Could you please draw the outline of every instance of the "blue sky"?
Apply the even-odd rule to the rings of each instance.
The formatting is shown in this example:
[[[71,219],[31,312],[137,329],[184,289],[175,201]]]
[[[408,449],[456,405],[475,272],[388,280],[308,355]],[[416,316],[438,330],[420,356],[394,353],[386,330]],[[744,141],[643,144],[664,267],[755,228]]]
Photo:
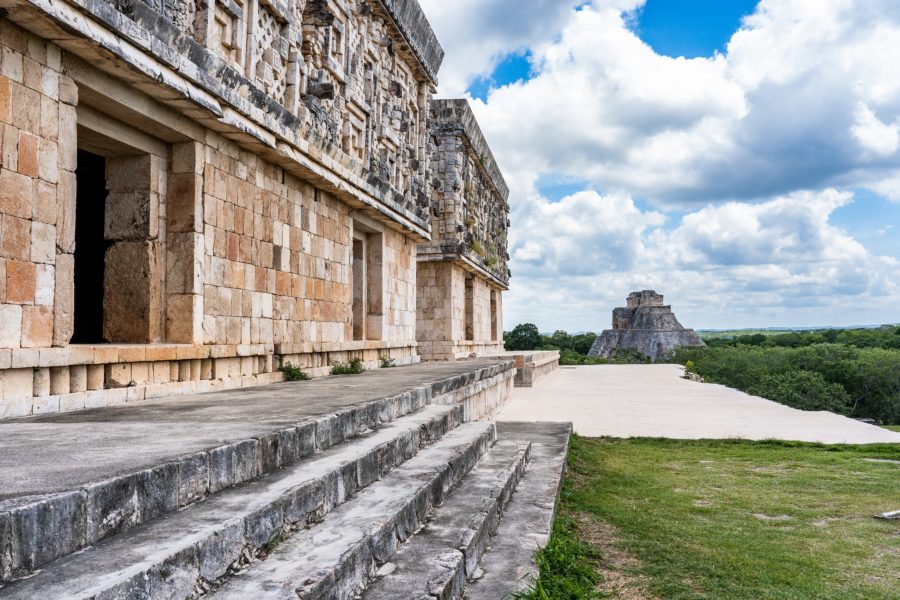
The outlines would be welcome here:
[[[741,19],[755,10],[757,2],[745,0],[650,0],[636,13],[633,30],[658,53],[674,57],[683,56],[689,58],[711,56],[715,51],[724,52],[728,41],[740,25]]]
[[[841,325],[900,321],[900,71],[900,0],[715,0],[436,0],[420,0],[447,52],[438,96],[468,96],[511,189],[513,286],[504,301],[505,327],[530,320],[543,329],[593,330],[604,327],[610,311],[632,290],[652,286],[668,296],[683,321],[696,328],[727,327]]]

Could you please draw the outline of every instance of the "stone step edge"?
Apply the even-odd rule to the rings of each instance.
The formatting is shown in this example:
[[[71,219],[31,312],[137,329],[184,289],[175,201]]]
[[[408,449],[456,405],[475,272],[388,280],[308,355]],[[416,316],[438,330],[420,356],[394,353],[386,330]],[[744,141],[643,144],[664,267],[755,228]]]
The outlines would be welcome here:
[[[549,542],[565,478],[569,445],[573,430],[572,423],[564,422],[502,422],[497,424],[499,433],[505,439],[530,439],[532,443],[531,461],[517,492],[513,497],[495,535],[491,538],[489,548],[482,558],[478,578],[470,581],[465,592],[465,600],[493,600],[510,597],[532,584],[539,572],[536,560],[536,553]]]
[[[511,360],[496,359],[499,361],[492,365],[482,367],[465,373],[440,380],[431,384],[431,394],[432,398],[437,398],[449,393],[469,386],[483,380],[490,380],[503,373],[509,371],[514,371],[515,367],[515,363]]]
[[[435,407],[430,408],[436,415],[417,424],[401,427],[386,441],[354,454],[354,446],[336,447],[307,463],[232,488],[179,512],[130,531],[51,565],[43,572],[0,588],[0,596],[14,600],[42,597],[90,599],[97,598],[157,597],[152,588],[184,587],[182,597],[188,598],[267,550],[270,544],[292,530],[313,525],[358,492],[442,439],[461,424],[462,407]],[[157,540],[161,536],[171,544],[160,550],[154,541],[152,553],[142,551],[141,540]],[[321,474],[308,478],[303,472],[318,466]],[[110,572],[100,573],[99,564],[111,564]],[[129,563],[128,544],[136,545],[131,549],[135,563]]]
[[[418,386],[394,396],[360,402],[334,413],[310,418],[293,426],[171,460],[159,465],[81,486],[77,489],[49,494],[16,498],[0,501],[0,582],[26,577],[41,566],[115,534],[188,506],[212,494],[288,466],[423,407],[438,397],[493,377],[512,366],[499,363]]]
[[[362,600],[378,600],[392,597],[395,589],[403,589],[422,593],[441,600],[461,598],[467,581],[474,577],[482,555],[486,552],[490,538],[495,534],[506,507],[525,473],[530,457],[531,442],[518,440],[501,440],[494,447],[493,452],[502,444],[516,448],[514,456],[491,482],[491,493],[487,502],[483,503],[463,531],[453,530],[452,534],[443,533],[447,526],[442,523],[442,512],[458,502],[465,505],[469,497],[465,480],[453,493],[426,525],[437,525],[435,532],[419,533],[432,537],[427,541],[439,545],[447,544],[437,556],[422,556],[420,552],[428,548],[418,548],[417,542],[423,539],[414,535],[398,552],[395,563],[386,575],[371,579],[368,588],[361,596]],[[403,553],[414,552],[415,573],[408,570],[412,565]]]
[[[430,448],[421,458],[429,470],[426,476],[410,477],[409,473],[400,471],[413,469],[406,464],[373,487],[366,489],[365,494],[390,493],[396,483],[389,478],[402,478],[406,481],[423,481],[403,497],[397,505],[393,506],[389,514],[379,515],[357,538],[347,541],[346,547],[341,547],[339,556],[324,567],[303,559],[310,546],[303,544],[301,550],[294,552],[297,545],[306,541],[299,538],[288,541],[273,552],[266,560],[278,560],[281,565],[308,565],[311,572],[302,574],[291,594],[302,600],[350,600],[363,591],[379,566],[389,561],[395,554],[400,544],[419,530],[436,506],[440,505],[459,484],[496,441],[496,428],[495,423],[480,421],[462,425],[453,435],[459,434],[466,428],[473,428],[477,435],[464,444],[440,449],[451,456],[440,459],[444,464],[429,467],[426,461],[436,459],[433,454],[437,448]],[[286,586],[284,582],[268,581],[266,572],[259,572],[267,566],[261,563],[251,567],[246,574],[225,580],[207,597],[211,600],[229,600],[264,597],[261,588],[267,590]],[[358,506],[359,497],[356,504],[348,503],[329,516],[314,535],[326,535],[335,527],[340,527]]]

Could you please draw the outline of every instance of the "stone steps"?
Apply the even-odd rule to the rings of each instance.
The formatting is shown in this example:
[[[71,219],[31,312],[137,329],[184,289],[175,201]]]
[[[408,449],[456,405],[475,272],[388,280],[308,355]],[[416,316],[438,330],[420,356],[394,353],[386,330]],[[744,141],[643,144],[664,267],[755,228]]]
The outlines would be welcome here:
[[[250,598],[348,599],[354,597],[364,589],[377,566],[389,561],[396,553],[398,544],[415,533],[431,512],[465,477],[496,440],[495,424],[484,422],[472,422],[461,426],[417,456],[392,471],[379,481],[361,491],[350,501],[334,510],[319,524],[309,529],[298,531],[272,550],[265,559],[252,565],[246,572],[233,576],[210,595],[215,600],[242,600]]]
[[[530,443],[516,440],[500,440],[433,516],[415,536],[402,546],[394,558],[380,569],[385,575],[374,580],[362,596],[362,600],[394,600],[403,596],[404,591],[412,592],[411,597],[451,599],[462,598],[467,579],[476,577],[478,565],[501,519],[504,510],[525,471],[529,456]]]
[[[25,577],[59,558],[190,505],[220,491],[304,461],[316,454],[417,410],[430,403],[464,407],[463,420],[481,417],[502,400],[506,382],[512,381],[511,364],[493,362],[466,366],[440,365],[382,370],[348,378],[329,378],[301,384],[287,384],[162,400],[157,402],[0,422],[0,569],[0,583]]]
[[[551,533],[566,463],[569,439],[572,431],[572,423],[523,423],[499,422],[498,435],[502,438],[528,439],[532,442],[529,466],[506,510],[489,549],[481,560],[479,578],[469,582],[465,595],[467,600],[499,600],[507,598],[531,584],[538,572],[534,557],[537,550],[547,544]]]
[[[42,598],[81,600],[287,598],[340,600],[401,598],[500,598],[522,586],[534,569],[533,552],[549,538],[571,427],[566,424],[511,424],[472,420],[490,414],[513,382],[509,363],[467,366],[457,364],[344,378],[226,396],[197,396],[192,404],[166,402],[118,412],[109,410],[1,425],[17,438],[0,438],[0,477],[12,474],[12,486],[0,491],[0,566],[28,567],[28,576],[0,584],[0,598],[15,600]],[[82,442],[49,442],[59,466],[42,460],[32,477],[10,468],[9,447],[33,434],[52,440],[81,436],[97,427],[96,453]],[[65,494],[81,503],[71,507],[57,500]],[[71,457],[67,449],[75,447],[83,451]],[[46,494],[27,494],[28,489],[46,490]],[[372,400],[376,391],[390,397]],[[422,371],[438,376],[422,380]],[[67,536],[82,527],[83,536]],[[88,532],[102,532],[96,542]]]
[[[459,406],[430,405],[354,438],[352,443],[337,444],[297,464],[226,489],[177,512],[170,513],[59,560],[32,577],[8,584],[0,590],[1,597],[12,599],[55,598],[190,598],[241,564],[264,552],[287,530],[315,522],[367,486],[416,456],[421,448],[432,442],[435,453],[429,449],[428,456],[441,456],[440,449],[452,460],[459,445],[471,448],[474,433],[493,442],[495,426],[484,423],[468,424],[457,434],[463,411]],[[347,432],[326,417],[327,430],[337,437],[322,439],[324,444]],[[354,421],[352,416],[336,416],[341,423]]]
[[[168,513],[182,509],[211,494],[288,466],[356,437],[359,433],[372,430],[423,407],[431,400],[427,389],[419,388],[395,396],[364,403],[260,435],[232,441],[202,452],[176,458],[150,468],[134,470],[72,489],[45,495],[18,497],[0,501],[0,533],[9,534],[10,544],[9,556],[0,558],[0,574],[6,578],[25,576],[55,559]]]

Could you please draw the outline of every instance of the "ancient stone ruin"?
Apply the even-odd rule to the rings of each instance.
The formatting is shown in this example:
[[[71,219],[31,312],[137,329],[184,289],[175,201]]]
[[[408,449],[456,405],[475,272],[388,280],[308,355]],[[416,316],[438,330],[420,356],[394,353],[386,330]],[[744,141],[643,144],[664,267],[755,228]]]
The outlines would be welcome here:
[[[548,542],[568,446],[570,424],[496,424],[492,419],[511,395],[518,366],[510,356],[484,357],[502,348],[502,292],[507,289],[508,188],[466,102],[433,100],[443,52],[417,0],[1,0],[0,23],[0,597],[11,600],[42,598],[215,599],[317,598],[387,600],[403,595],[471,599],[508,597],[535,576],[534,550]],[[368,373],[330,377],[333,362],[362,361]],[[521,358],[522,379],[530,382],[553,366]]]
[[[698,335],[691,329],[684,328],[675,317],[670,305],[664,305],[663,295],[659,294],[652,290],[645,290],[629,294],[626,307],[615,308],[612,317],[612,329],[603,331],[597,338],[588,355],[604,358],[613,358],[620,350],[628,348],[635,350],[655,361],[674,349],[680,347],[705,345]]]
[[[432,240],[419,245],[417,252],[417,336],[419,354],[426,360],[445,360],[502,349],[502,291],[508,289],[509,276],[507,246],[507,231],[509,223],[508,188],[466,100],[436,100],[432,105],[430,128],[434,145],[431,163],[434,177],[431,202]]]
[[[109,0],[55,4],[12,0],[4,3],[0,23],[0,419],[280,381],[279,365],[290,363],[314,376],[329,374],[332,362],[357,358],[374,367],[384,358],[400,365],[502,349],[502,292],[508,288],[506,233],[508,222],[507,187],[466,101],[432,101],[443,51],[417,2],[410,0],[171,1]]]

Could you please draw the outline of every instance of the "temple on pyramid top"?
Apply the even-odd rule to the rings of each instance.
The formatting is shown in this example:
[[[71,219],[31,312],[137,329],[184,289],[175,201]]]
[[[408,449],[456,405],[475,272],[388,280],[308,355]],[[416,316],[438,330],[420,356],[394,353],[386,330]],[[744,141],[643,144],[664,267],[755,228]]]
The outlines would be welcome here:
[[[649,357],[655,361],[676,348],[688,346],[701,346],[705,345],[693,330],[684,328],[676,318],[670,305],[664,305],[664,297],[653,290],[633,291],[627,298],[625,307],[614,308],[612,316],[612,329],[603,331],[597,338],[588,355],[604,358],[613,358],[621,349],[632,348]]]

